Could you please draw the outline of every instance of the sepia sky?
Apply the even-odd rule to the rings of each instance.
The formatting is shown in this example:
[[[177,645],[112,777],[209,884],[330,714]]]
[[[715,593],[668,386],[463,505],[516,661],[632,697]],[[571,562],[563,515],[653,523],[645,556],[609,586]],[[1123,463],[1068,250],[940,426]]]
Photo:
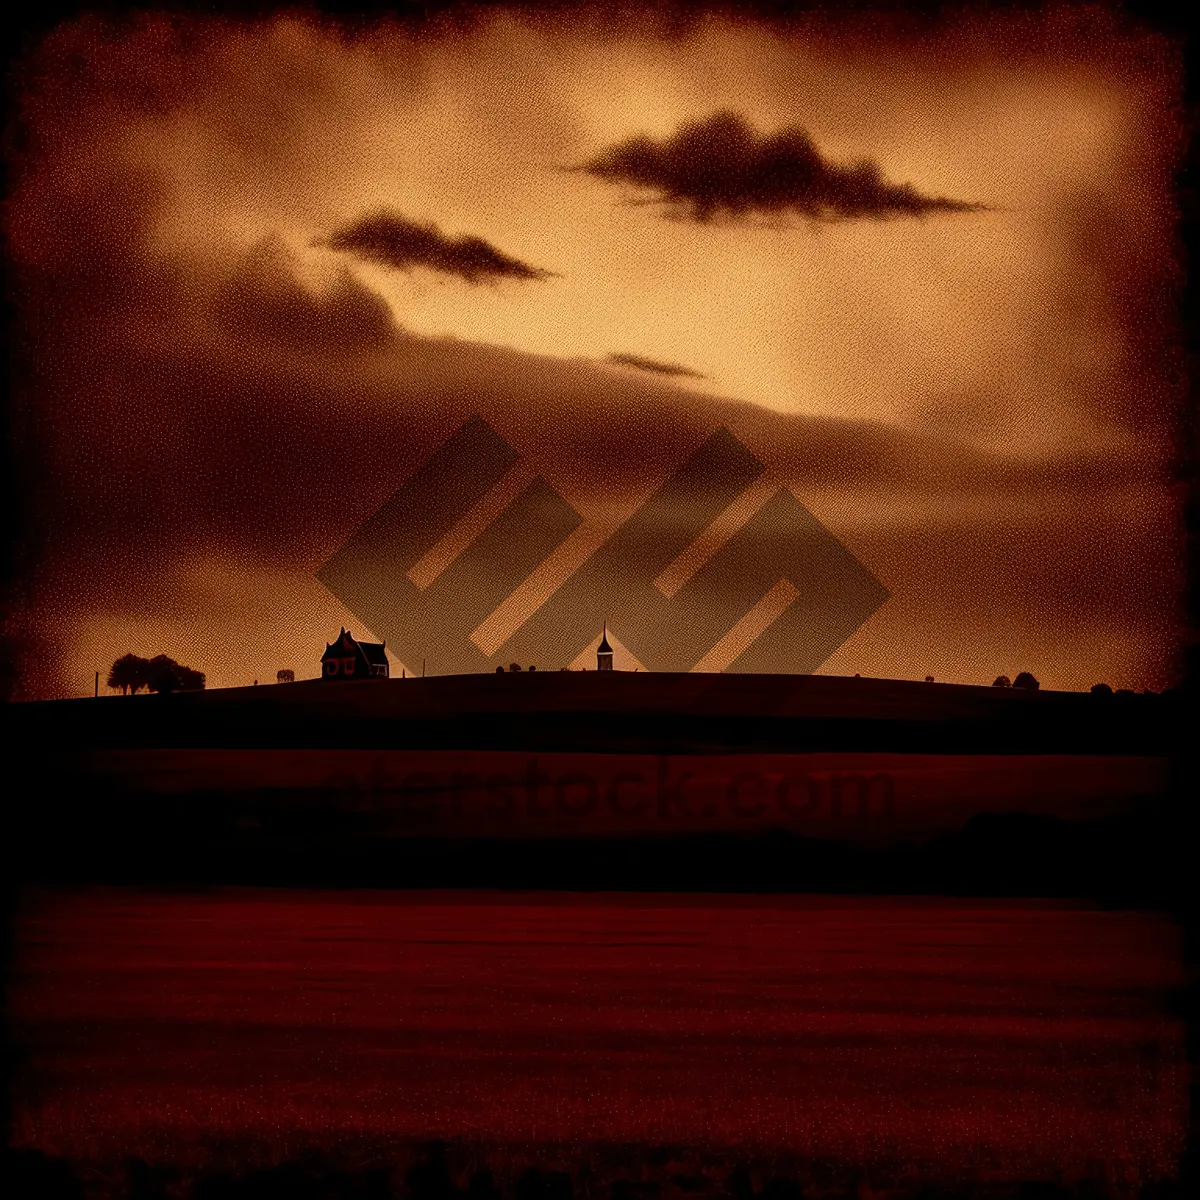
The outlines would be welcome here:
[[[346,29],[289,16],[252,23],[142,16],[118,26],[87,18],[58,28],[18,66],[6,230],[23,345],[16,380],[22,576],[9,622],[20,697],[84,694],[119,653],[170,653],[221,686],[316,674],[323,644],[354,618],[313,577],[318,567],[468,415],[480,412],[585,517],[586,536],[600,540],[717,427],[725,424],[881,581],[892,596],[821,670],[977,683],[1031,669],[1045,687],[1163,687],[1173,680],[1183,548],[1171,471],[1181,395],[1172,174],[1181,151],[1177,52],[1168,42],[1093,9],[903,25],[880,18],[784,25],[719,13],[665,25],[633,8],[603,19],[490,11],[452,23]]]

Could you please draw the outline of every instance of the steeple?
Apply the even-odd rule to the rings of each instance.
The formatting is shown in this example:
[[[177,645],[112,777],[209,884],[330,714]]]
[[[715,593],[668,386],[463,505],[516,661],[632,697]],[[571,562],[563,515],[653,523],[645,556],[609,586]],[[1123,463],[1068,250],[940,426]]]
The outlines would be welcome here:
[[[602,640],[597,649],[597,671],[613,671],[613,650],[607,639],[607,625],[605,620]]]

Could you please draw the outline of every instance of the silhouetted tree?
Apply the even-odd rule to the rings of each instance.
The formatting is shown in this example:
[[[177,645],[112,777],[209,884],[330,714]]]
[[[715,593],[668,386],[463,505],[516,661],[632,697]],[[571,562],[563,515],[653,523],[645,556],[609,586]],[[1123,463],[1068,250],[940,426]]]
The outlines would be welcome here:
[[[1098,683],[1092,686],[1090,690],[1092,694],[1111,696],[1113,693],[1111,686],[1105,683]]]
[[[522,672],[522,667],[516,663],[512,663],[509,667],[509,672]]]
[[[505,673],[505,669],[502,664],[496,667],[496,673],[502,674]]]
[[[1013,682],[1013,687],[1031,690],[1037,690],[1041,687],[1039,681],[1029,672],[1024,671],[1019,673]]]
[[[128,652],[114,662],[108,676],[107,687],[114,690],[120,689],[123,694],[135,693],[142,688],[149,686],[150,672],[150,662],[146,659]]]
[[[1005,675],[999,675],[994,681],[992,686],[995,687],[1007,688],[1012,686],[1010,679]]]
[[[203,673],[182,665],[163,653],[151,659],[149,665],[148,685],[151,690],[158,693],[171,692],[182,690],[199,690],[205,687],[206,679]]]
[[[159,693],[179,690],[179,681],[176,672],[179,665],[176,661],[164,654],[159,654],[150,660],[148,684],[150,690]]]
[[[176,665],[176,675],[179,685],[179,689],[187,691],[204,689],[206,685],[206,677],[204,673],[182,665]]]
[[[277,683],[291,683],[295,681],[294,671],[290,669],[281,669],[277,671]]]

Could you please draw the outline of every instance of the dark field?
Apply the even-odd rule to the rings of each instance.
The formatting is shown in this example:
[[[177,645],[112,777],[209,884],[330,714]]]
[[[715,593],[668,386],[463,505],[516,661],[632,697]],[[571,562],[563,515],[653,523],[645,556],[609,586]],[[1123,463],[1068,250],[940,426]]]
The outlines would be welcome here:
[[[13,1092],[15,1144],[62,1160],[62,1174],[89,1194],[390,1195],[561,1200],[569,1195],[631,1200],[709,1195],[906,1195],[937,1187],[982,1194],[1149,1194],[1178,1178],[1188,1117],[1179,933],[1163,915],[1036,901],[461,893],[221,891],[178,893],[93,889],[25,893],[15,926],[17,949],[11,1004],[19,1054]],[[30,1157],[21,1169],[54,1170]]]

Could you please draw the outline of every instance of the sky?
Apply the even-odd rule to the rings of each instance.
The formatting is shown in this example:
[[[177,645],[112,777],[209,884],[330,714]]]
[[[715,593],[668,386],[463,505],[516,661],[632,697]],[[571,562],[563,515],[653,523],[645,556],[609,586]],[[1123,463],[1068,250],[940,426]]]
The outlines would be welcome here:
[[[87,17],[58,27],[16,64],[5,228],[19,331],[14,432],[21,513],[18,580],[5,621],[19,699],[88,694],[118,655],[170,653],[220,687],[319,674],[319,654],[342,626],[372,635],[315,577],[323,562],[472,414],[482,415],[583,517],[578,546],[597,545],[722,425],[884,585],[890,597],[819,669],[823,672],[981,683],[1029,669],[1049,688],[1160,688],[1174,681],[1181,633],[1182,539],[1175,460],[1183,377],[1175,308],[1180,280],[1172,175],[1182,150],[1178,48],[1159,36],[1095,7],[906,22],[876,14],[782,23],[716,10],[669,23],[633,6],[604,16],[463,9],[454,21],[345,27],[291,14],[251,21],[142,14],[117,24]]]

